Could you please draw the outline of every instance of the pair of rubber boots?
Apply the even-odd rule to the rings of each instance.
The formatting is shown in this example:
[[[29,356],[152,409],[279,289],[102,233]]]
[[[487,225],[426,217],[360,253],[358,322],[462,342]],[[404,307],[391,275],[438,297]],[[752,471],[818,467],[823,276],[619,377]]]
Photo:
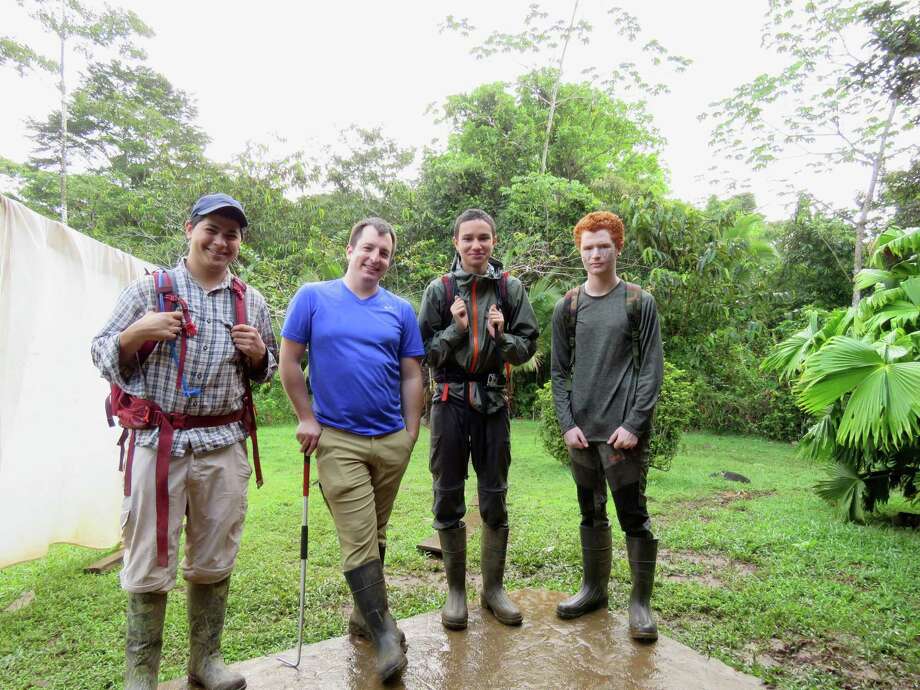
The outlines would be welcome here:
[[[506,625],[520,625],[523,619],[520,611],[508,596],[503,587],[503,578],[506,560],[509,528],[493,529],[483,523],[481,537],[481,566],[483,583],[480,601],[483,608],[492,612],[497,620]],[[447,599],[441,613],[443,627],[452,630],[464,630],[468,624],[468,614],[466,596],[466,528],[464,524],[456,529],[438,530],[448,588]]]
[[[195,683],[209,690],[243,690],[247,685],[243,676],[228,669],[221,656],[220,643],[225,617],[229,588],[229,577],[218,583],[208,584],[188,583],[189,653],[188,675],[189,683]],[[153,690],[157,689],[167,597],[166,593],[128,593],[126,656],[127,661],[125,683],[126,690]]]
[[[583,581],[581,589],[572,597],[557,604],[557,615],[564,619],[573,619],[600,608],[606,608],[608,603],[608,585],[611,571],[612,551],[610,527],[597,528],[581,526],[581,539],[583,566]],[[632,582],[628,609],[629,633],[633,639],[656,640],[658,636],[657,625],[650,606],[657,555],[658,540],[626,536],[626,547]]]

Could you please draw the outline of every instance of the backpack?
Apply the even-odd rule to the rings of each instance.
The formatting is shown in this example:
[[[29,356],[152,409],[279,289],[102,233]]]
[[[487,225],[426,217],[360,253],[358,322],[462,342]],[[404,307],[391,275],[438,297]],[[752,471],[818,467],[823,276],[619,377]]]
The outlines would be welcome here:
[[[187,346],[187,338],[196,335],[197,329],[190,316],[187,302],[176,292],[173,274],[171,270],[157,270],[151,274],[154,284],[158,311],[174,311],[177,307],[183,312],[183,324],[180,337],[170,343],[174,359],[177,365],[177,385],[188,398],[200,395],[200,388],[191,388],[183,375]],[[125,471],[125,443],[129,436],[128,456],[133,455],[134,439],[131,429],[146,428],[150,421],[149,405],[138,404],[138,400],[115,384],[111,384],[110,393],[105,402],[105,411],[109,427],[115,427],[115,417],[124,429],[117,443],[120,448],[119,471]],[[244,375],[244,406],[241,420],[252,440],[254,469],[258,488],[263,484],[256,431],[256,416],[249,377]],[[230,288],[234,295],[235,325],[248,323],[245,300],[246,284],[234,275]],[[146,361],[159,343],[155,341],[146,341],[138,351],[137,356],[140,366]],[[130,474],[126,473],[125,496],[130,490]],[[176,341],[179,341],[179,353],[176,352]]]
[[[640,334],[641,306],[641,287],[633,283],[623,281],[625,285],[625,306],[629,322],[632,347],[632,359],[636,375],[633,379],[633,393],[636,387],[641,361]],[[569,343],[570,361],[568,383],[570,389],[573,375],[574,376],[576,332],[578,297],[582,286],[577,286],[568,290],[564,297],[565,328]]]

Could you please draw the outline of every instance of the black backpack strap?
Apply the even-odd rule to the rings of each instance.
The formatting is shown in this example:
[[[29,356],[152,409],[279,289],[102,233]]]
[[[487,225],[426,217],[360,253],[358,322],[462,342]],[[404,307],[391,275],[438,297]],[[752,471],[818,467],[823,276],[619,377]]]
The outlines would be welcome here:
[[[637,375],[641,364],[640,331],[641,311],[641,287],[636,284],[624,281],[626,289],[625,292],[625,306],[630,326],[632,346],[632,354],[635,371]]]
[[[563,302],[563,308],[565,320],[565,328],[569,345],[569,371],[568,384],[570,388],[574,372],[577,314],[580,286],[576,286],[568,290],[565,294]]]

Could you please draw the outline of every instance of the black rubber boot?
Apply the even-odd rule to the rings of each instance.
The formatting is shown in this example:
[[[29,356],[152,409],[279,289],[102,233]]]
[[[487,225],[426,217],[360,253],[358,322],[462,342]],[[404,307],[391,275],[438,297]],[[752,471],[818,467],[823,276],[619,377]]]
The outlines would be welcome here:
[[[610,527],[591,527],[581,526],[580,531],[583,566],[583,582],[579,592],[572,597],[557,604],[557,617],[564,619],[573,619],[600,608],[606,608],[608,601],[608,587],[611,569],[612,551],[611,532]]]
[[[466,525],[455,528],[438,531],[441,547],[448,590],[446,602],[441,612],[441,620],[444,627],[451,630],[462,630],[467,628],[468,622],[468,612],[466,596]]]
[[[128,593],[126,637],[126,665],[125,684],[126,690],[155,690],[158,686],[158,675],[162,646],[162,634],[165,616],[167,597],[166,593]]]
[[[246,687],[246,680],[242,675],[230,670],[223,661],[220,650],[221,640],[229,592],[229,577],[217,583],[209,584],[187,582],[189,632],[190,648],[189,652],[188,677],[190,684],[194,682],[209,690],[241,690]]]
[[[508,596],[503,587],[503,579],[506,557],[509,528],[493,529],[483,523],[481,538],[481,565],[483,585],[481,596],[481,603],[482,607],[492,612],[496,619],[506,625],[520,625],[523,619],[520,611]]]
[[[399,641],[399,634],[395,621],[388,610],[385,581],[381,562],[376,559],[344,573],[353,596],[364,619],[377,652],[377,669],[382,682],[386,682],[397,677],[406,666],[407,660]]]
[[[632,537],[626,536],[626,547],[632,579],[632,588],[630,596],[628,612],[630,636],[634,639],[656,640],[658,636],[657,625],[650,604],[653,586],[657,554],[658,540]]]
[[[355,603],[349,618],[348,629],[349,633],[364,639],[370,639],[370,634],[363,617],[356,603]],[[380,557],[381,565],[385,564],[386,545],[378,542],[378,548]],[[407,652],[408,646],[405,635],[401,629],[397,628],[399,632],[401,648]]]

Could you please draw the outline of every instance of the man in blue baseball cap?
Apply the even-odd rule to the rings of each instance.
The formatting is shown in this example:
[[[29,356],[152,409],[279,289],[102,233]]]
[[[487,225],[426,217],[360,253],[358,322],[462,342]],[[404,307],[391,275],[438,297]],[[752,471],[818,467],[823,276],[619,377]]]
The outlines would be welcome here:
[[[231,575],[237,555],[246,511],[250,468],[245,439],[251,435],[257,483],[261,482],[249,383],[270,381],[277,367],[277,346],[264,296],[232,274],[229,267],[237,259],[247,219],[240,202],[225,194],[209,194],[197,200],[185,225],[189,253],[172,268],[141,279],[123,291],[109,320],[92,342],[92,356],[103,377],[112,384],[111,408],[123,427],[132,434],[125,464],[125,495],[122,514],[124,565],[119,578],[128,595],[125,687],[132,690],[156,688],[167,594],[175,585],[179,563],[178,542],[185,517],[186,543],[182,571],[187,584],[190,648],[188,671],[189,681],[209,689],[241,690],[246,680],[226,667],[219,653]]]

